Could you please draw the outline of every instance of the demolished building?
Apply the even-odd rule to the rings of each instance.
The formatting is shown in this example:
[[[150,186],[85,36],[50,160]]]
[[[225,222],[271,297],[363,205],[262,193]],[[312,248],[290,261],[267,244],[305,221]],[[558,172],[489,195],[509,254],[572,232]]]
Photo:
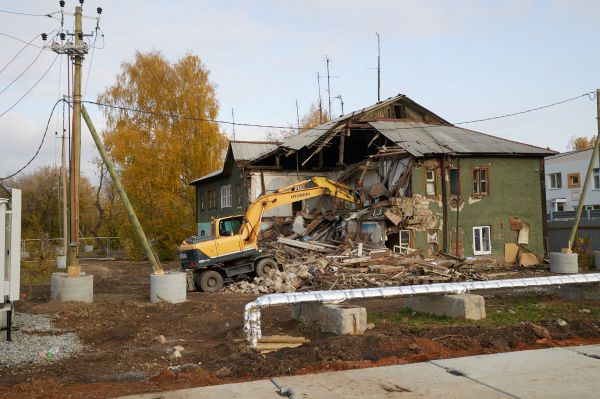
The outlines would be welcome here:
[[[509,140],[455,126],[403,95],[398,95],[303,132],[245,162],[239,178],[251,201],[264,191],[319,175],[344,183],[358,191],[366,207],[345,215],[337,226],[346,230],[341,235],[373,247],[386,247],[395,252],[407,253],[418,252],[425,258],[441,251],[462,258],[481,258],[502,264],[515,254],[514,245],[522,246],[541,257],[545,254],[544,226],[545,220],[544,157],[556,153],[551,150]],[[314,213],[335,214],[335,204],[313,200],[298,206],[280,209],[278,216],[294,216],[300,208],[314,220]],[[203,180],[194,182],[199,191],[203,189]],[[314,224],[309,217],[307,228]]]

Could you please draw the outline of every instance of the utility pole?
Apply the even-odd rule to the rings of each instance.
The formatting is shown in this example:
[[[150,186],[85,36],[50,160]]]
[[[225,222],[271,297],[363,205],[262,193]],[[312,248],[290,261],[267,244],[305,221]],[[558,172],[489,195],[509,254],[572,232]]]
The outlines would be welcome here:
[[[235,127],[235,121],[234,108],[232,108],[231,111],[232,116],[232,120],[233,124],[232,123],[233,135],[233,140],[234,142],[236,138]]]
[[[72,122],[73,127],[71,141],[71,149],[69,171],[69,192],[68,197],[69,213],[67,264],[67,273],[69,277],[80,277],[80,270],[77,257],[78,253],[79,221],[79,197],[81,142],[81,94],[82,64],[85,56],[88,52],[88,46],[83,39],[85,35],[82,30],[82,6],[85,0],[79,0],[80,5],[75,7],[75,31],[67,34],[60,32],[61,44],[54,42],[48,48],[59,54],[67,54],[72,60],[74,67],[72,102],[73,113]],[[73,41],[65,40],[67,35],[73,37]],[[96,13],[101,14],[102,10],[99,6]],[[60,5],[62,10],[65,3],[61,0]],[[61,9],[61,14],[65,14]]]
[[[380,52],[380,35],[376,31],[377,41],[378,54],[377,61],[377,99],[378,103],[380,100],[380,96],[381,82],[380,77],[381,73]]]
[[[327,72],[327,81],[328,101],[328,108],[329,120],[333,119],[332,118],[331,109],[331,100],[330,79],[330,72],[329,65],[331,60],[330,60],[329,56],[325,56]]]
[[[344,104],[343,99],[341,94],[333,98],[339,99],[340,101],[341,109],[341,113],[343,116],[344,112]]]
[[[317,74],[318,89],[319,111],[319,123],[321,124],[323,123],[322,101],[321,95],[320,80],[320,75],[318,71]]]
[[[585,178],[578,206],[575,217],[575,220],[571,230],[568,245],[568,253],[571,253],[575,237],[577,232],[582,210],[583,206],[584,206],[590,180],[593,173],[594,165],[600,149],[600,89],[596,89],[597,115],[597,125],[598,133],[595,142],[593,151]]]
[[[299,112],[298,101],[297,98],[295,102],[296,106],[297,122],[298,134],[300,131],[300,123]]]
[[[61,195],[62,215],[63,237],[63,255],[66,256],[68,252],[68,228],[67,197],[67,179],[66,156],[66,138],[64,128],[63,129],[63,134],[61,138],[62,147],[61,162]]]

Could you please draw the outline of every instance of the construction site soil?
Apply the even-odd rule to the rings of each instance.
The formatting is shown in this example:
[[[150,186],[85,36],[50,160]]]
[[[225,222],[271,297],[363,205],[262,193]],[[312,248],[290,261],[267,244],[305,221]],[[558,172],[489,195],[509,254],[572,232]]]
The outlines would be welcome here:
[[[368,311],[374,327],[361,336],[337,336],[321,333],[314,327],[300,324],[291,319],[289,307],[270,308],[263,312],[263,332],[270,335],[283,334],[309,337],[310,344],[263,354],[257,353],[249,348],[242,331],[243,307],[256,296],[248,294],[188,292],[187,302],[179,304],[150,304],[149,299],[149,265],[143,262],[105,261],[82,261],[82,270],[94,275],[94,304],[49,302],[49,284],[23,287],[23,300],[17,304],[17,312],[50,315],[56,328],[77,334],[84,348],[73,357],[52,362],[43,361],[7,368],[0,364],[0,398],[105,398],[132,394],[244,381],[278,376],[418,362],[436,359],[555,346],[600,343],[600,312],[597,302],[571,302],[536,291],[524,292],[501,291],[485,298],[494,313],[506,311],[507,318],[505,323],[454,322],[442,318],[440,323],[416,325],[409,314],[402,316],[400,299],[388,299],[361,301]],[[535,301],[553,309],[552,317],[533,323],[517,319],[523,297],[535,297]],[[172,356],[176,346],[182,347],[181,357]]]

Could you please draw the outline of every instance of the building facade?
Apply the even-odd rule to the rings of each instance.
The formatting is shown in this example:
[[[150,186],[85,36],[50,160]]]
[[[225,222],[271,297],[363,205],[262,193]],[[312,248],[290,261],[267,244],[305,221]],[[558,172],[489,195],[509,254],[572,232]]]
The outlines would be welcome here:
[[[577,209],[582,191],[593,149],[578,151],[573,151],[550,156],[545,158],[547,212],[553,212],[572,211]],[[584,204],[584,210],[596,210],[600,209],[600,171],[599,167],[594,167]]]

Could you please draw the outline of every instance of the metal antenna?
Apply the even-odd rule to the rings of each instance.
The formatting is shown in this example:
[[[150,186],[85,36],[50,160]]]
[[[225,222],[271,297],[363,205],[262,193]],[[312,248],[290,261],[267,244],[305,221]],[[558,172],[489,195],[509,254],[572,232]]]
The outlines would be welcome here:
[[[299,131],[300,133],[300,126],[299,109],[298,102],[297,98],[295,102],[296,106],[297,122],[298,133]]]
[[[325,56],[326,65],[327,71],[327,81],[328,101],[328,109],[329,117],[330,121],[332,119],[331,110],[331,99],[330,80],[330,72],[329,65],[331,60],[329,56]]]
[[[377,100],[379,103],[380,99],[381,81],[380,79],[381,75],[380,44],[380,35],[376,31],[377,41],[378,54],[377,61]]]
[[[341,94],[333,98],[338,99],[339,99],[341,107],[341,113],[343,116],[344,112],[344,104],[343,99]]]

